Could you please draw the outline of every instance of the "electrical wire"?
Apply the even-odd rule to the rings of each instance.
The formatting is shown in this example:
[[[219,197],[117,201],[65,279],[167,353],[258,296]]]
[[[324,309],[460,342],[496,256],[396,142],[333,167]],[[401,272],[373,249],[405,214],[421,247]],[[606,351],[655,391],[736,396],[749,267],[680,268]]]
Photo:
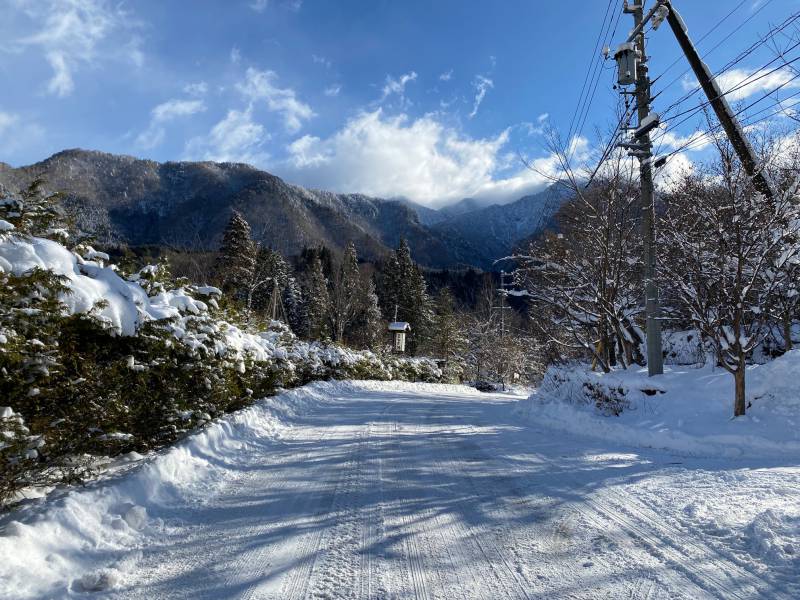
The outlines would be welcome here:
[[[800,106],[800,100],[787,106],[785,104],[787,100],[800,96],[800,91],[798,91],[750,115],[745,119],[743,119],[741,125],[744,127],[750,127],[765,121],[783,112],[796,106]],[[676,149],[660,157],[659,160],[666,159],[666,162],[659,168],[664,168],[675,155],[701,145],[705,145],[709,137],[721,129],[723,124],[718,123],[709,128],[699,135],[692,134],[686,142]],[[777,91],[777,88],[736,112],[733,116],[736,117],[749,108],[760,102],[766,97]],[[752,118],[769,110],[773,111],[766,115],[757,119]],[[772,110],[777,106],[777,110]],[[799,73],[796,77],[800,77]]]
[[[746,19],[724,37],[711,48],[703,53],[701,58],[704,59],[713,52],[748,23],[774,1],[768,0],[759,7]],[[676,82],[689,72],[690,67],[687,68],[663,87],[670,88]],[[730,13],[721,21],[698,41],[698,43],[704,39],[709,34],[720,24],[730,16]],[[682,56],[681,54],[678,59],[656,78],[653,80],[655,81],[661,78]],[[731,12],[734,12],[740,8],[743,3],[741,3]]]
[[[718,77],[748,56],[758,47],[762,45],[800,18],[800,11],[790,16],[779,25],[772,28],[769,32],[738,55],[718,71],[714,76]],[[673,130],[691,118],[709,104],[707,101],[693,108],[671,116],[669,112],[700,90],[698,86],[670,105],[667,109],[662,112],[662,121],[675,118],[684,114],[693,113],[677,123],[673,123],[663,133]],[[767,73],[761,73],[764,69],[778,60],[785,59],[785,54],[800,46],[800,41],[758,69],[754,70],[748,77],[733,88],[724,93],[728,94],[782,69],[793,62],[786,63]],[[661,145],[658,145],[656,155],[660,151]]]
[[[710,105],[712,101],[728,95],[769,76],[800,60],[800,56],[788,61],[776,68],[766,72],[762,72],[765,67],[784,57],[777,57],[765,65],[755,71],[749,76],[733,87],[721,93],[712,99],[703,101],[698,105],[671,116],[672,120],[673,119],[689,114],[689,118],[704,108]],[[688,119],[684,119],[678,123],[669,127],[670,131]],[[800,42],[797,42],[791,49],[800,46]]]
[[[601,43],[610,11],[613,4],[613,0],[609,0],[600,30],[596,39],[592,53],[590,62],[587,68],[578,101],[568,131],[568,139],[571,137],[575,121],[583,105],[584,95],[589,78],[589,74],[594,71],[594,67],[599,49],[599,44]]]
[[[763,36],[721,68],[714,73],[714,78],[718,77],[739,63],[772,38],[800,18],[800,12],[796,12],[791,15],[779,25],[772,28]],[[674,109],[697,93],[701,88],[697,87],[688,91],[662,111],[662,120],[674,117],[668,113]],[[689,70],[688,68],[652,97],[653,100],[685,75]],[[766,7],[769,1],[759,8],[743,25],[751,19],[762,9]],[[701,56],[704,58],[720,45],[719,44]],[[727,36],[721,42],[725,41],[739,28]]]
[[[698,45],[712,33],[745,4],[749,0],[741,0],[741,2],[728,13],[710,29],[697,40],[696,44]],[[680,53],[675,59],[659,76],[652,80],[651,84],[655,83],[683,59],[684,57],[683,53]],[[682,74],[677,78],[681,78]],[[766,4],[761,7],[766,6]]]
[[[593,87],[590,83],[591,93],[587,96],[582,115],[579,119],[578,126],[574,133],[576,137],[581,137],[587,118],[596,94],[602,72],[603,60],[600,60],[600,56],[598,53],[596,65],[590,81],[593,81]],[[607,45],[614,35],[622,13],[618,13],[616,21],[610,18],[607,29],[600,33],[604,34],[602,38],[604,43],[603,46]],[[613,33],[611,30],[611,22],[615,23]]]

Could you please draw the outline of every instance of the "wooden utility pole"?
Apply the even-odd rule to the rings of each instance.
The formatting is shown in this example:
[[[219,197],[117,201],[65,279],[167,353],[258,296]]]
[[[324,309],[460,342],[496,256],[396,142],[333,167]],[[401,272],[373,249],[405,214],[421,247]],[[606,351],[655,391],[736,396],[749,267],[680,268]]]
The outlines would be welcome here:
[[[631,142],[618,144],[630,150],[629,154],[638,158],[640,162],[641,201],[644,250],[644,276],[648,371],[650,376],[663,373],[663,357],[661,345],[661,330],[658,291],[655,281],[656,269],[655,210],[652,172],[653,166],[650,132],[659,125],[659,116],[650,111],[651,99],[644,31],[646,23],[651,22],[654,30],[666,18],[705,94],[743,166],[758,191],[768,198],[774,197],[771,185],[723,93],[691,41],[684,22],[669,0],[657,0],[645,15],[643,0],[624,0],[624,12],[634,15],[634,26],[625,43],[620,46],[615,55],[618,65],[618,83],[623,87],[634,84],[638,110],[638,126]]]

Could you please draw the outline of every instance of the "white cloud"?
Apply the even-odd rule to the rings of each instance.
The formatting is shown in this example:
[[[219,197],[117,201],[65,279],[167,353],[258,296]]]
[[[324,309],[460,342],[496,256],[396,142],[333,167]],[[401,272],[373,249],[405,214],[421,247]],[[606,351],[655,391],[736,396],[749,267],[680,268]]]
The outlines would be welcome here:
[[[537,122],[541,124],[549,118],[549,113],[546,112],[541,114],[537,117]]]
[[[26,48],[40,48],[45,58],[53,70],[53,75],[47,85],[47,92],[62,97],[71,94],[75,88],[74,76],[81,66],[93,66],[107,58],[122,60],[140,67],[143,61],[139,38],[130,31],[137,25],[128,13],[104,0],[38,0],[34,2],[15,3],[35,25],[35,30],[11,42],[11,47],[20,50]]]
[[[683,135],[670,131],[666,131],[662,133],[654,135],[654,142],[658,147],[660,152],[665,152],[678,149],[685,149],[688,151],[698,151],[703,149],[709,145],[713,140],[712,136],[708,135],[703,131],[696,131],[688,135]],[[665,124],[660,127],[665,129]]]
[[[655,172],[654,182],[658,188],[667,191],[672,190],[685,175],[690,174],[694,171],[694,164],[685,154],[681,153],[671,156],[666,164]]]
[[[10,113],[0,111],[0,136],[13,125],[18,121],[17,116]]]
[[[337,85],[332,85],[328,87],[324,90],[324,95],[330,97],[334,97],[338,96],[341,90],[341,85],[335,84]]]
[[[450,70],[439,75],[439,80],[442,81],[449,81],[452,79],[453,73],[453,69],[450,69]]]
[[[159,145],[164,141],[166,133],[164,125],[169,122],[179,117],[187,116],[207,110],[205,104],[200,100],[187,100],[173,99],[156,106],[151,112],[151,119],[148,128],[139,135],[136,140],[136,144],[140,147],[147,149],[153,148]]]
[[[269,0],[253,0],[249,5],[251,9],[257,12],[262,12],[268,7]]]
[[[71,94],[74,89],[74,83],[70,69],[63,54],[59,52],[47,52],[47,59],[54,71],[54,75],[48,83],[47,88],[49,93],[62,97]]]
[[[323,66],[328,69],[332,67],[332,62],[328,58],[314,54],[312,54],[312,60],[315,64],[319,64]]]
[[[344,192],[359,192],[382,197],[404,197],[432,206],[440,205],[467,197],[473,197],[488,201],[509,201],[542,187],[548,182],[547,178],[524,167],[502,149],[508,144],[510,132],[506,130],[494,138],[473,139],[443,124],[430,115],[413,120],[405,115],[390,117],[378,109],[372,112],[364,112],[347,122],[343,128],[326,139],[306,134],[288,146],[289,158],[280,169],[283,175],[305,185]],[[556,163],[551,157],[532,161],[538,169],[549,173],[556,171]]]
[[[207,83],[204,80],[199,82],[191,83],[184,86],[183,90],[187,95],[198,97],[203,96],[207,93],[209,88]]]
[[[269,139],[269,135],[265,133],[263,126],[252,119],[252,108],[243,111],[229,110],[225,118],[214,125],[207,136],[194,138],[187,143],[185,151],[186,158],[192,160],[210,160],[224,162],[242,162],[264,166],[268,158],[267,154],[261,150],[262,145]]]
[[[783,84],[782,90],[800,87],[800,80],[791,81],[795,75],[789,67],[780,70],[768,69],[755,70],[751,69],[731,69],[717,76],[717,81],[720,88],[725,95],[729,102],[735,102],[759,93],[764,93],[775,89]],[[682,87],[687,91],[699,88],[699,85],[695,79],[687,76],[682,79]]]
[[[18,114],[0,111],[0,143],[5,154],[9,156],[23,151],[28,152],[34,151],[40,156],[41,145],[45,142],[45,131],[42,126],[34,122],[23,119]]]
[[[382,96],[381,100],[384,100],[392,94],[396,94],[402,97],[404,95],[405,87],[408,83],[417,80],[417,73],[411,70],[411,72],[401,75],[399,79],[395,79],[389,75],[386,76],[385,84],[382,90]]]
[[[232,64],[236,64],[240,63],[241,59],[241,52],[238,47],[233,46],[231,49],[229,57]]]
[[[173,99],[158,105],[153,109],[152,114],[155,121],[162,122],[166,122],[180,116],[184,116],[194,114],[205,110],[205,104],[200,100],[187,100]]]
[[[283,118],[285,128],[290,132],[297,132],[302,126],[303,122],[313,118],[315,114],[309,105],[297,99],[295,91],[289,88],[277,88],[273,83],[277,76],[273,71],[259,71],[252,68],[247,69],[245,80],[236,85],[239,92],[253,104],[263,100],[270,111],[279,113]]]
[[[473,84],[476,90],[476,94],[474,100],[473,109],[469,115],[469,119],[475,117],[481,104],[483,101],[488,90],[494,87],[493,81],[483,76],[478,75]]]

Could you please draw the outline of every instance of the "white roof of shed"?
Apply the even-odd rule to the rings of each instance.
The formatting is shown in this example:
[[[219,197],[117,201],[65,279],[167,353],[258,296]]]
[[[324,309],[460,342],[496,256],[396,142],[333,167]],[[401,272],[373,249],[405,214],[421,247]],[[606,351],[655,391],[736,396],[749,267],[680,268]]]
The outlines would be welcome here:
[[[389,324],[389,331],[394,331],[403,332],[410,331],[411,328],[408,322],[393,322]]]

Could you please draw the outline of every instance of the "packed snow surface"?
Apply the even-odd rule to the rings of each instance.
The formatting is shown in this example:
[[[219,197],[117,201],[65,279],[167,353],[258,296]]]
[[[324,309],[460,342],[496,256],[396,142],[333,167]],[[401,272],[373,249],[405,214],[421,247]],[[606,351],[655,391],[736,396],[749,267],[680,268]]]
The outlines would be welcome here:
[[[518,407],[518,414],[524,419],[564,430],[631,445],[667,449],[686,455],[744,457],[784,457],[800,463],[800,350],[794,350],[768,363],[749,367],[746,375],[747,415],[733,419],[734,377],[722,369],[709,366],[699,368],[677,366],[667,367],[664,375],[648,378],[646,369],[634,368],[604,374],[576,368],[551,368],[539,389]],[[596,408],[592,389],[621,398],[627,403],[619,416],[608,416]]]
[[[633,448],[620,443],[563,432],[532,420],[521,420],[517,408],[523,395],[483,394],[467,387],[393,382],[317,383],[280,395],[222,419],[169,450],[132,464],[128,472],[19,510],[5,517],[0,538],[0,598],[277,598],[693,598],[798,598],[800,593],[800,469],[795,458],[749,459],[683,457],[663,450]]]

